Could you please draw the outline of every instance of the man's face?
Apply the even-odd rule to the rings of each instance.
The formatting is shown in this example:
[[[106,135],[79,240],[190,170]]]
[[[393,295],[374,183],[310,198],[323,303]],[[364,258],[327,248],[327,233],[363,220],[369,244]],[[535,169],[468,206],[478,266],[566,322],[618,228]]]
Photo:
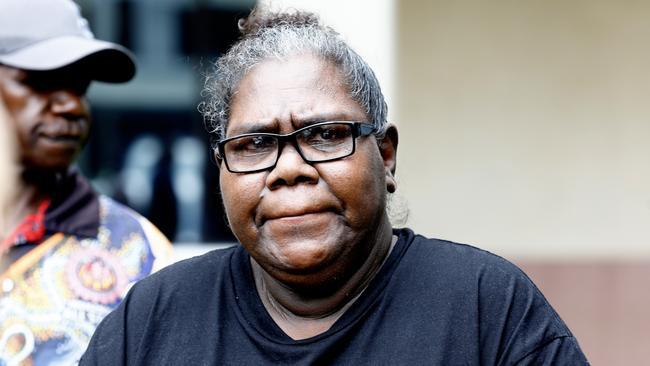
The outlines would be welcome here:
[[[57,170],[66,169],[81,151],[88,137],[90,125],[90,118],[88,106],[84,96],[90,81],[68,70],[37,72],[27,71],[0,65],[0,97],[4,102],[10,118],[10,124],[16,132],[21,162],[26,168]]]
[[[386,173],[392,166],[394,155],[383,158],[376,139],[372,136],[357,138],[356,153],[340,160],[310,164],[306,163],[291,144],[284,144],[276,166],[272,170],[245,174],[229,172],[222,162],[220,173],[220,179],[225,209],[233,232],[255,261],[274,277],[286,283],[299,283],[306,273],[318,282],[327,282],[337,276],[349,276],[367,256],[379,232],[390,226],[385,213]],[[232,101],[227,137],[253,132],[289,133],[314,122],[334,120],[368,122],[365,112],[348,94],[337,69],[331,65],[312,56],[296,56],[284,61],[268,60],[258,65],[242,80]]]

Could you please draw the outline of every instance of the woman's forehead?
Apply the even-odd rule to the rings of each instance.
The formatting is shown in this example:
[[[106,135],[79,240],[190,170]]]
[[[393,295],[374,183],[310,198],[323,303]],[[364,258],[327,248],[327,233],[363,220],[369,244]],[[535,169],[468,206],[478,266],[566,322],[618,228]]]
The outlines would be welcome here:
[[[258,65],[243,78],[231,102],[228,129],[228,135],[250,132],[249,124],[280,124],[284,122],[301,125],[310,122],[330,120],[365,120],[365,112],[349,94],[341,76],[336,67],[327,62],[310,55],[292,57],[286,60],[268,60]]]
[[[337,94],[346,87],[344,80],[337,66],[330,62],[309,54],[295,55],[282,59],[267,59],[259,63],[254,67],[240,80],[235,96],[241,94],[243,89],[249,93],[260,91],[276,90],[280,91],[295,88],[306,88],[316,90],[324,94]]]

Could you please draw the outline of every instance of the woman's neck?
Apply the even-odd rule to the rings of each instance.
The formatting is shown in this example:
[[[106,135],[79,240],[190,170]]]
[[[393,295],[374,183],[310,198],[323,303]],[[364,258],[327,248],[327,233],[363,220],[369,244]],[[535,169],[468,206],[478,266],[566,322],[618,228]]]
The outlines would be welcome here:
[[[353,272],[349,279],[327,296],[317,297],[300,293],[288,287],[271,276],[251,258],[253,273],[258,293],[267,311],[278,326],[290,337],[297,340],[309,338],[325,332],[339,319],[361,294],[379,271],[390,253],[397,239],[391,232],[388,237],[374,245],[370,254],[357,271]]]

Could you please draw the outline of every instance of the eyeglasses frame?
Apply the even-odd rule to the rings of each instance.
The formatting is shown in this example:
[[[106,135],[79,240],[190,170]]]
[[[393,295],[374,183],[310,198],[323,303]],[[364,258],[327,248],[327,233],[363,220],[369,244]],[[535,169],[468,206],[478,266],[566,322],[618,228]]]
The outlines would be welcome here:
[[[310,164],[333,161],[345,158],[354,154],[356,150],[356,138],[364,136],[368,136],[376,133],[377,129],[375,125],[366,122],[348,121],[325,121],[306,126],[287,134],[263,133],[247,133],[238,135],[223,139],[217,142],[217,147],[214,152],[215,158],[219,161],[223,160],[228,171],[232,173],[245,174],[255,173],[274,169],[280,157],[282,151],[282,147],[288,142],[292,144],[301,157],[306,163]],[[298,144],[296,136],[303,131],[311,128],[330,124],[346,124],[352,126],[352,148],[350,153],[339,157],[322,160],[310,160],[305,157]],[[249,170],[243,171],[232,170],[225,155],[224,147],[227,142],[240,138],[249,136],[271,136],[277,138],[278,144],[277,155],[275,161],[272,165],[262,169]]]

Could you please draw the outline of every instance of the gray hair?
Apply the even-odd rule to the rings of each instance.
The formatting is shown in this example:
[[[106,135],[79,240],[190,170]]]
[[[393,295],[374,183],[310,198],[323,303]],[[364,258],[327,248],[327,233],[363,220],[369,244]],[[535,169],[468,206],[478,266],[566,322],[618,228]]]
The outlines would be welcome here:
[[[240,20],[239,25],[242,36],[214,65],[214,69],[205,76],[205,82],[202,94],[203,100],[199,105],[199,110],[203,115],[207,130],[211,135],[213,144],[224,138],[230,113],[229,109],[231,100],[240,82],[252,68],[267,59],[282,59],[299,54],[311,53],[336,66],[339,70],[348,89],[349,95],[364,109],[369,121],[377,127],[377,135],[382,136],[387,122],[387,107],[376,76],[368,64],[354,51],[347,44],[336,31],[321,24],[317,16],[312,13],[298,11],[279,13],[267,12],[261,9],[255,9],[248,18]]]

